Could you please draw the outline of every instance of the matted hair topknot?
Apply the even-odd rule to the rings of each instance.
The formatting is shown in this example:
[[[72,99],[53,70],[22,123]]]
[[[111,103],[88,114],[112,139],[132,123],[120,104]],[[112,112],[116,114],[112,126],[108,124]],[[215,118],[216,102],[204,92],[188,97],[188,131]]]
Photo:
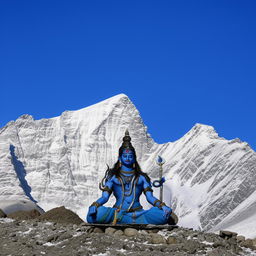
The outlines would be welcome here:
[[[125,136],[123,138],[123,142],[120,148],[120,149],[124,150],[125,149],[129,149],[135,152],[135,150],[131,142],[131,137],[130,137],[128,129],[125,131]]]

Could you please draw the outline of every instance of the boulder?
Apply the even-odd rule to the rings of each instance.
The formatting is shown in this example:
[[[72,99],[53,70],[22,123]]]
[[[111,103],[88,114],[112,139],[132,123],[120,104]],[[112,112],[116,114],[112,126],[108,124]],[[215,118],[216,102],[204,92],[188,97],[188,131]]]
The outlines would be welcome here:
[[[119,236],[117,237],[124,235],[124,232],[121,230],[117,230],[114,234],[114,236]]]
[[[104,233],[104,232],[101,228],[95,227],[93,231],[93,233]]]
[[[110,235],[115,233],[117,230],[115,228],[109,227],[105,229],[105,233],[107,234],[111,234]]]
[[[240,242],[245,241],[246,238],[244,236],[240,235],[236,237],[237,241]]]
[[[58,223],[72,224],[76,224],[78,225],[82,223],[83,223],[83,221],[77,214],[70,210],[65,208],[66,207],[62,206],[50,210],[43,214],[37,219],[41,220],[45,220]]]
[[[7,216],[0,208],[0,218],[6,218]]]
[[[169,236],[167,239],[167,243],[170,244],[177,244],[178,243],[177,238],[173,236]]]
[[[234,239],[237,235],[237,233],[229,231],[221,230],[220,229],[219,236],[225,239],[228,239],[234,237]]]
[[[126,228],[124,231],[124,235],[128,236],[129,237],[136,236],[138,234],[138,230],[137,230],[133,228]]]
[[[154,244],[166,244],[166,240],[163,236],[159,234],[154,234],[153,232],[151,239],[151,243]]]

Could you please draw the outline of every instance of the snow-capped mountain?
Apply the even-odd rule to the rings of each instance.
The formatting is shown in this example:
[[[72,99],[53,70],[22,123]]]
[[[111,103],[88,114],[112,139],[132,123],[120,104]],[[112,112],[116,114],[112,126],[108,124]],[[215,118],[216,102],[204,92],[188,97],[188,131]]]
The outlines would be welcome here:
[[[101,194],[97,186],[107,167],[106,164],[112,165],[116,162],[119,148],[126,129],[129,129],[140,160],[148,155],[146,154],[155,142],[147,135],[146,129],[136,108],[126,96],[121,94],[89,107],[76,111],[65,111],[61,116],[49,119],[35,120],[29,115],[24,115],[15,121],[10,122],[0,130],[0,199],[3,200],[9,197],[13,199],[22,197],[37,201],[40,206],[46,210],[55,206],[64,205],[75,210],[84,209],[85,216],[87,206]]]
[[[49,119],[34,120],[31,115],[24,115],[0,129],[0,203],[9,200],[24,200],[29,199],[37,204],[45,210],[58,206],[63,205],[77,212],[81,217],[85,217],[88,206],[100,196],[98,185],[103,176],[106,169],[106,164],[112,165],[117,161],[118,149],[121,145],[125,130],[128,128],[143,171],[148,172],[153,179],[158,177],[158,168],[155,162],[156,156],[161,155],[166,161],[164,168],[164,174],[167,179],[164,190],[164,199],[174,210],[180,218],[179,224],[188,227],[201,228],[205,230],[217,230],[225,227],[252,237],[256,236],[256,230],[252,226],[256,204],[256,154],[247,143],[242,142],[238,139],[229,140],[219,137],[213,127],[205,125],[197,124],[186,134],[177,141],[159,145],[150,137],[137,109],[125,94],[120,94],[99,103],[77,111],[65,111],[61,116]],[[245,231],[237,224],[243,222],[243,226],[250,225],[250,231]]]

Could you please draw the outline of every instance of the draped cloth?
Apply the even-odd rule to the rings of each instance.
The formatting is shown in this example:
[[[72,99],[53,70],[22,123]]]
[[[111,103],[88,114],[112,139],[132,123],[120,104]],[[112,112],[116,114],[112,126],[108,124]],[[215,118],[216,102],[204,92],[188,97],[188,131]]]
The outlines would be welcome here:
[[[119,212],[116,212],[116,224],[147,224],[162,225],[167,224],[167,220],[164,216],[164,212],[163,210],[158,208],[159,207],[153,207],[147,210],[141,209],[133,212],[128,212],[124,210],[120,210]],[[87,222],[89,223],[110,224],[114,221],[116,208],[101,206],[97,208],[97,212],[96,214],[92,216],[87,215]]]

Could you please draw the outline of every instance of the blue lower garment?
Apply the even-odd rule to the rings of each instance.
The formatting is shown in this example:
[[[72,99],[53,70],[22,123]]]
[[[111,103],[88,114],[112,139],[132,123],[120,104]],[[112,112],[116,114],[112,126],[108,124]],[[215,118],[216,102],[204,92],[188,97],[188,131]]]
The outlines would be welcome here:
[[[117,224],[149,224],[160,225],[167,224],[167,220],[164,216],[164,211],[160,209],[157,207],[153,207],[148,210],[145,210],[141,209],[134,212],[127,212],[123,210],[117,213]],[[101,206],[97,208],[97,214],[92,216],[87,215],[87,222],[90,223],[109,224],[113,222],[116,208],[107,207],[103,206]]]

